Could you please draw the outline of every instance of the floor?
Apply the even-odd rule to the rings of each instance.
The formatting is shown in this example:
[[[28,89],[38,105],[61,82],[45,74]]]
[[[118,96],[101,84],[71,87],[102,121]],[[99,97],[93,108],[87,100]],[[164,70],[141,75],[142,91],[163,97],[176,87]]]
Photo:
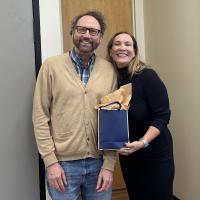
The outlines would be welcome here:
[[[129,200],[128,195],[126,189],[120,189],[118,190],[114,190],[112,194],[112,200]]]
[[[126,189],[119,189],[117,190],[113,190],[112,193],[112,200],[129,200],[128,195]],[[82,200],[81,196],[80,199],[81,200]]]
[[[112,200],[129,200],[128,195],[126,189],[120,189],[118,190],[114,190],[112,196]],[[173,195],[173,200],[180,200],[180,199],[174,196]]]

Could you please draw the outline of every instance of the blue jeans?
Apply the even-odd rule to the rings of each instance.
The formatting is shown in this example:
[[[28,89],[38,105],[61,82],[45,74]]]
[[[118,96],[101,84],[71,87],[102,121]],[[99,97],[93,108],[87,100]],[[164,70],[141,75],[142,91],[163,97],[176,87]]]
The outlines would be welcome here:
[[[49,193],[52,199],[53,200],[76,200],[80,199],[80,193],[81,195],[83,200],[111,200],[112,194],[112,188],[105,192],[97,192],[96,189],[97,182],[99,173],[101,169],[102,163],[103,162],[101,158],[89,158],[85,159],[70,161],[63,161],[59,162],[62,167],[64,170],[67,181],[67,186],[66,184],[65,192],[60,192],[55,189],[51,187],[47,180],[47,185]]]

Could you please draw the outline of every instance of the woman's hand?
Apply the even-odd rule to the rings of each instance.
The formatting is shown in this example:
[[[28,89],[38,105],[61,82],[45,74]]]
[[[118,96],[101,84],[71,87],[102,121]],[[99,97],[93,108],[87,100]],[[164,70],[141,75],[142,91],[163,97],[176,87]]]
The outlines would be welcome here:
[[[125,147],[120,149],[120,150],[117,151],[119,154],[128,156],[130,154],[134,152],[139,150],[140,149],[144,148],[144,143],[141,141],[135,141],[131,143],[125,143]]]

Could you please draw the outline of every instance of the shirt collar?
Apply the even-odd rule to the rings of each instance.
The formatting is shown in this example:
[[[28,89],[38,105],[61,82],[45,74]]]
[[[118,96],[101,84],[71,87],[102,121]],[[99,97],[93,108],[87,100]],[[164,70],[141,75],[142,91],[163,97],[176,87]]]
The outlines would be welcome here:
[[[75,48],[73,48],[70,52],[70,56],[73,62],[82,66],[83,68],[82,59],[81,58],[75,50]],[[89,68],[91,64],[93,65],[95,61],[96,57],[95,53],[92,53],[89,60],[88,65]]]

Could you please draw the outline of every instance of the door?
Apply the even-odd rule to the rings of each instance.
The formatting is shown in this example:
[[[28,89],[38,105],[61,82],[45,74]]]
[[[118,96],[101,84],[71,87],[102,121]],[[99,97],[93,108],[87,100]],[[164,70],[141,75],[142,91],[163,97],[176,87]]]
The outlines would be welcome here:
[[[107,44],[109,40],[113,34],[119,31],[124,31],[133,32],[133,14],[132,12],[133,8],[131,0],[98,0],[61,0],[62,22],[63,34],[64,52],[72,49],[73,45],[70,34],[70,28],[71,22],[73,17],[87,10],[93,10],[95,9],[101,11],[104,15],[107,27],[102,41],[100,45],[96,50],[96,54],[105,58],[106,56],[106,50]],[[119,160],[117,160],[117,164],[115,170],[114,175],[113,190],[126,188],[122,176],[119,164]]]
[[[71,21],[73,17],[87,10],[98,10],[102,12],[105,18],[106,23],[107,27],[102,41],[101,42],[100,46],[98,47],[96,51],[97,55],[104,57],[106,56],[106,51],[105,51],[107,44],[109,40],[113,34],[119,31],[127,31],[132,33],[133,31],[133,27],[132,0],[62,0],[61,3],[62,17],[63,33],[64,51],[66,51],[70,50],[73,46],[73,45],[70,34],[69,35],[70,29]]]

